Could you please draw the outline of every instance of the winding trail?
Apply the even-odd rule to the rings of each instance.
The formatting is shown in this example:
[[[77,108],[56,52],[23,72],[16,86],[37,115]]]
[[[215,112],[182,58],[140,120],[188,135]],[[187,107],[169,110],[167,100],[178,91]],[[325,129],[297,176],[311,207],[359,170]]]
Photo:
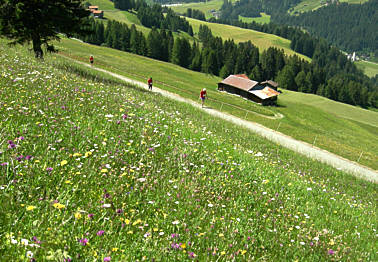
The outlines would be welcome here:
[[[344,171],[362,179],[376,183],[378,183],[378,173],[374,170],[349,160],[327,151],[314,146],[305,142],[296,140],[286,135],[268,128],[257,123],[244,120],[229,114],[217,110],[204,107],[202,109],[200,104],[170,92],[154,87],[153,86],[153,91],[171,99],[189,104],[196,108],[198,108],[211,115],[244,127],[271,141],[313,159],[315,159],[327,164],[339,170]],[[145,89],[148,89],[147,84],[126,77],[103,69],[92,66],[86,63],[71,59],[76,62],[93,69],[110,75],[126,82]]]

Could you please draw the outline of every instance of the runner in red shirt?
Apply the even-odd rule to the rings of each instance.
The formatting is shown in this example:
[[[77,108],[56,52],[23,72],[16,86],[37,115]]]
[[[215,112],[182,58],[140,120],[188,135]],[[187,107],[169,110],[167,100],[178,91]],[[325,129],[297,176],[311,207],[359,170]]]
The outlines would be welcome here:
[[[92,66],[94,62],[94,58],[93,55],[91,55],[89,61],[90,59],[90,63]]]
[[[151,76],[148,80],[148,86],[149,90],[152,90],[152,78]]]
[[[206,92],[206,88],[203,88],[200,93],[200,98],[202,101],[202,108],[203,108],[207,93]]]

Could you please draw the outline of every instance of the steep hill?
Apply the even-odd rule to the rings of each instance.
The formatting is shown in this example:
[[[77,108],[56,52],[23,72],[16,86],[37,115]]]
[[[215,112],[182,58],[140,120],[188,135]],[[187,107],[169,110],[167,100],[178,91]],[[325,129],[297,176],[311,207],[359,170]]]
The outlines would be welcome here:
[[[250,133],[243,129],[204,114],[193,108],[131,86],[66,61],[59,56],[46,57],[44,62],[34,60],[26,48],[10,49],[0,44],[0,118],[1,140],[0,189],[1,257],[3,261],[24,260],[57,260],[61,261],[84,260],[113,261],[162,260],[167,261],[190,260],[247,260],[263,259],[268,261],[287,260],[354,260],[373,261],[377,212],[377,185],[365,182],[279,147]],[[91,51],[90,46],[82,45]]]
[[[279,96],[279,107],[263,107],[235,96],[225,94],[215,91],[220,78],[193,71],[171,64],[107,48],[90,45],[71,40],[64,40],[58,45],[64,55],[86,62],[90,53],[94,54],[97,66],[138,80],[145,81],[150,75],[155,80],[155,84],[162,88],[173,92],[185,97],[198,101],[199,92],[203,87],[208,89],[210,100],[208,105],[216,109],[227,112],[242,118],[257,122],[273,129],[277,129],[281,132],[300,140],[313,144],[351,160],[359,162],[374,169],[378,169],[376,158],[378,154],[378,136],[377,132],[378,120],[378,113],[336,102],[318,96],[286,91]],[[285,118],[274,119],[270,117],[281,113]],[[331,108],[338,108],[330,113]],[[294,95],[295,99],[288,99]],[[349,112],[347,116],[342,112]]]

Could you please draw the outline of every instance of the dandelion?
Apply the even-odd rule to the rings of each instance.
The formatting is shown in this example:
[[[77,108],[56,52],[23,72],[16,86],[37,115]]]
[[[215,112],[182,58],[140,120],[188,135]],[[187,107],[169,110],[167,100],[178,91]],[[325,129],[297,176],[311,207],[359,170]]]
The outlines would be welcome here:
[[[27,211],[31,211],[35,209],[36,207],[37,206],[33,206],[31,205],[26,208]]]
[[[54,202],[53,207],[60,210],[61,209],[65,208],[65,205],[59,203],[55,203]]]
[[[83,216],[78,212],[76,212],[74,215],[76,219],[79,219]]]
[[[63,166],[67,164],[69,162],[66,160],[62,160],[64,161],[61,161],[60,165]]]

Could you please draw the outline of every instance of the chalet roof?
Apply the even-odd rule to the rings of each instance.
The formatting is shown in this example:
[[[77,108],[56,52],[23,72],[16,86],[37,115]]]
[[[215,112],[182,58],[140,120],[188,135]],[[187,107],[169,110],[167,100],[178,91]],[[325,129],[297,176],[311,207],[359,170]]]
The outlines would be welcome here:
[[[104,12],[101,10],[95,10],[91,12],[94,14],[100,14]]]
[[[250,80],[248,76],[244,74],[237,74],[233,76],[244,78]]]
[[[98,9],[98,6],[90,6],[87,8],[92,9]]]
[[[241,77],[237,75],[231,75],[222,81],[221,82],[221,83],[229,85],[242,90],[247,91],[251,90],[254,86],[258,85],[258,82],[248,79],[248,76],[247,78]]]
[[[274,81],[270,80],[266,80],[266,81],[260,83],[263,85],[268,84],[276,88],[278,87],[278,83]]]
[[[249,92],[255,95],[261,99],[264,99],[262,100],[276,96],[278,96],[280,93],[269,87],[265,87],[265,88],[257,90],[252,90]]]

